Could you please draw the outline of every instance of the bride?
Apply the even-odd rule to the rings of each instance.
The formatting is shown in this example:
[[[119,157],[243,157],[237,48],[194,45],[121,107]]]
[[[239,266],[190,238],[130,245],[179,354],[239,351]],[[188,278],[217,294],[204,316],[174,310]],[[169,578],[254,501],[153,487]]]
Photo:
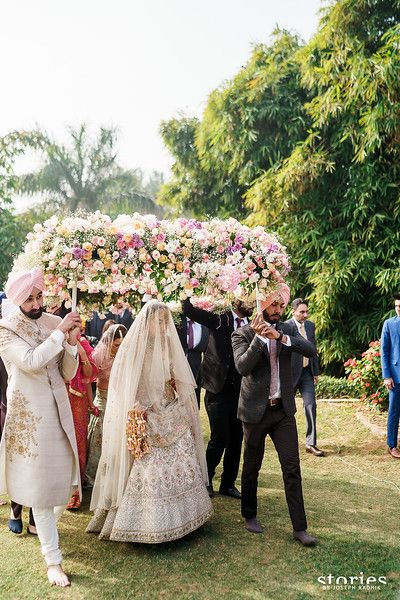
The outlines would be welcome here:
[[[195,392],[196,384],[184,354],[169,310],[165,304],[152,300],[143,307],[122,343],[112,369],[104,421],[102,452],[93,491],[90,509],[95,511],[86,531],[100,533],[99,538],[125,542],[159,543],[177,539],[198,528],[212,516],[213,510],[206,488],[207,476],[204,447]]]

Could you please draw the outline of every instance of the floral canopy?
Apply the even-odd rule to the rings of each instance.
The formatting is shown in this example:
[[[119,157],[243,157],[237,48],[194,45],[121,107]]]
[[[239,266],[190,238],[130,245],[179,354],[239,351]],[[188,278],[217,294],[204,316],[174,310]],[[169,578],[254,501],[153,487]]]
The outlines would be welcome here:
[[[276,284],[285,278],[290,269],[286,250],[277,237],[260,226],[253,228],[247,227],[234,219],[201,221],[191,219],[159,220],[155,215],[120,215],[114,220],[99,212],[87,214],[78,214],[64,219],[54,216],[42,224],[35,225],[33,233],[28,234],[25,249],[15,260],[13,271],[41,266],[45,274],[47,305],[64,303],[68,306],[71,300],[71,290],[76,285],[79,291],[79,305],[82,312],[105,311],[119,299],[135,306],[145,297],[153,297],[168,303],[173,310],[186,297],[194,297],[194,302],[210,309],[228,306],[233,297],[255,299],[255,283],[261,295],[272,290]]]

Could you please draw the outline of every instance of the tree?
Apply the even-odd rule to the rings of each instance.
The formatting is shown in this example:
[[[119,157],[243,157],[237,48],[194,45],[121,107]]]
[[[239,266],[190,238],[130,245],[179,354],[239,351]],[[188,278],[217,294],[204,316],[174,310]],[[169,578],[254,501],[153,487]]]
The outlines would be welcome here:
[[[155,203],[147,189],[152,190],[158,190],[159,186],[158,182],[161,178],[161,174],[154,171],[148,184],[144,186],[143,179],[143,174],[140,169],[132,170],[123,170],[121,169],[118,174],[108,185],[105,191],[98,199],[98,207],[112,218],[120,214],[133,214],[135,211],[143,214],[154,214],[161,218],[163,214],[163,208]]]
[[[292,254],[294,295],[309,295],[310,307],[317,324],[323,361],[335,370],[348,357],[362,351],[369,341],[378,337],[383,320],[391,307],[391,293],[400,287],[400,234],[398,223],[400,212],[399,184],[400,178],[400,54],[400,2],[393,0],[341,0],[328,8],[317,33],[307,46],[298,53],[303,83],[313,98],[306,106],[311,122],[307,135],[279,165],[258,177],[247,193],[247,205],[253,212],[250,222],[268,224],[278,229]]]
[[[18,180],[14,170],[14,165],[16,158],[24,153],[27,148],[39,148],[41,143],[41,137],[35,132],[22,132],[14,131],[3,137],[0,137],[0,287],[2,287],[12,266],[13,258],[19,251],[23,243],[24,236],[19,226],[12,208],[12,197],[18,186]]]
[[[157,201],[168,209],[170,214],[175,216],[184,213],[194,216],[199,216],[205,214],[215,214],[219,199],[214,195],[212,177],[208,177],[206,172],[202,169],[195,145],[196,131],[199,125],[198,118],[179,117],[162,123],[160,129],[163,141],[175,159],[172,169],[173,178],[162,186],[157,196]]]
[[[201,121],[195,118],[183,117],[164,122],[161,127],[161,133],[165,144],[175,158],[172,180],[162,187],[158,199],[178,211],[190,210],[197,216],[211,215],[245,217],[248,213],[243,197],[255,178],[285,157],[304,136],[309,123],[303,105],[308,96],[305,88],[300,86],[300,68],[295,55],[302,44],[297,37],[285,31],[276,30],[270,45],[259,44],[255,47],[247,64],[233,79],[211,93]]]
[[[143,173],[139,170],[124,170],[117,164],[117,131],[113,128],[101,127],[96,137],[91,138],[86,125],[82,124],[78,129],[69,128],[71,142],[70,146],[62,145],[51,139],[46,134],[42,134],[42,146],[45,158],[43,166],[37,171],[25,175],[20,178],[20,193],[39,195],[46,204],[72,212],[80,208],[90,211],[110,208],[115,212],[121,204],[130,213],[144,209],[154,212],[158,210],[152,199],[148,197],[143,188]]]
[[[148,179],[146,183],[144,184],[143,189],[147,196],[154,200],[156,197],[161,187],[164,183],[164,173],[154,170],[153,170]]]

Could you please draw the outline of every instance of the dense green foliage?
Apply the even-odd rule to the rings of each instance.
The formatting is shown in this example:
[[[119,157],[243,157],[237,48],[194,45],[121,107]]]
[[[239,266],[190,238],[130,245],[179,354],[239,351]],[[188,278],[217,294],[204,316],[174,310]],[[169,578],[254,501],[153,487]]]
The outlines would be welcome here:
[[[188,211],[197,216],[211,215],[244,217],[248,212],[244,205],[243,195],[255,177],[287,155],[306,132],[307,118],[303,105],[307,97],[306,93],[300,86],[300,69],[295,57],[300,45],[298,38],[284,31],[276,30],[272,45],[259,44],[255,47],[248,63],[233,80],[211,93],[201,122],[194,118],[181,118],[162,123],[161,132],[165,144],[175,158],[172,180],[161,189],[159,200],[177,212]]]
[[[160,195],[179,209],[192,208],[194,214],[232,214],[247,217],[251,224],[261,224],[280,233],[292,257],[292,296],[307,296],[317,328],[322,362],[333,372],[340,372],[343,361],[350,355],[360,354],[370,340],[379,337],[380,329],[391,308],[391,295],[400,285],[400,231],[399,227],[400,205],[399,191],[400,171],[400,0],[338,0],[326,9],[317,32],[308,44],[301,46],[296,38],[284,32],[277,32],[270,46],[256,47],[248,63],[233,80],[211,94],[201,122],[193,123],[190,146],[176,154],[173,138],[168,143],[176,159],[173,180]],[[178,132],[183,121],[176,120],[173,127]],[[207,196],[203,211],[199,199]],[[185,167],[195,163],[195,171]],[[177,191],[177,202],[171,197]]]
[[[326,399],[339,398],[356,398],[360,396],[357,389],[344,377],[334,377],[327,375],[319,375],[316,387],[316,394],[317,398]]]
[[[10,269],[14,255],[20,250],[25,234],[21,229],[20,224],[13,211],[12,202],[12,197],[18,188],[18,177],[15,175],[14,166],[16,158],[21,155],[29,148],[35,149],[40,148],[41,142],[41,136],[34,132],[20,132],[14,131],[0,138],[0,290]]]
[[[398,222],[400,212],[399,189],[400,75],[400,27],[392,23],[400,21],[400,10],[397,2],[348,0],[337,3],[329,12],[316,36],[299,54],[303,76],[303,83],[314,95],[307,108],[313,122],[308,135],[284,161],[277,171],[269,171],[258,179],[247,194],[248,204],[255,212],[253,219],[262,223],[269,217],[287,242],[293,258],[295,292],[309,296],[313,316],[317,323],[321,351],[325,363],[341,362],[350,354],[360,353],[369,340],[378,337],[382,323],[391,304],[390,294],[400,285],[399,259],[400,237]]]

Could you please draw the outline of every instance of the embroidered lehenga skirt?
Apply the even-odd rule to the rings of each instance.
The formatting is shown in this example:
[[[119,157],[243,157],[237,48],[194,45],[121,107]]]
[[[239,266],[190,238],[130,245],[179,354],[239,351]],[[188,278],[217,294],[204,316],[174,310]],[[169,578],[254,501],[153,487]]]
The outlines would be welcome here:
[[[117,509],[105,510],[97,509],[86,531],[99,533],[99,538],[125,542],[160,543],[175,540],[197,529],[213,515],[213,509],[196,456],[192,432],[188,429],[180,438],[169,446],[152,448],[150,453],[134,461],[120,505]]]

